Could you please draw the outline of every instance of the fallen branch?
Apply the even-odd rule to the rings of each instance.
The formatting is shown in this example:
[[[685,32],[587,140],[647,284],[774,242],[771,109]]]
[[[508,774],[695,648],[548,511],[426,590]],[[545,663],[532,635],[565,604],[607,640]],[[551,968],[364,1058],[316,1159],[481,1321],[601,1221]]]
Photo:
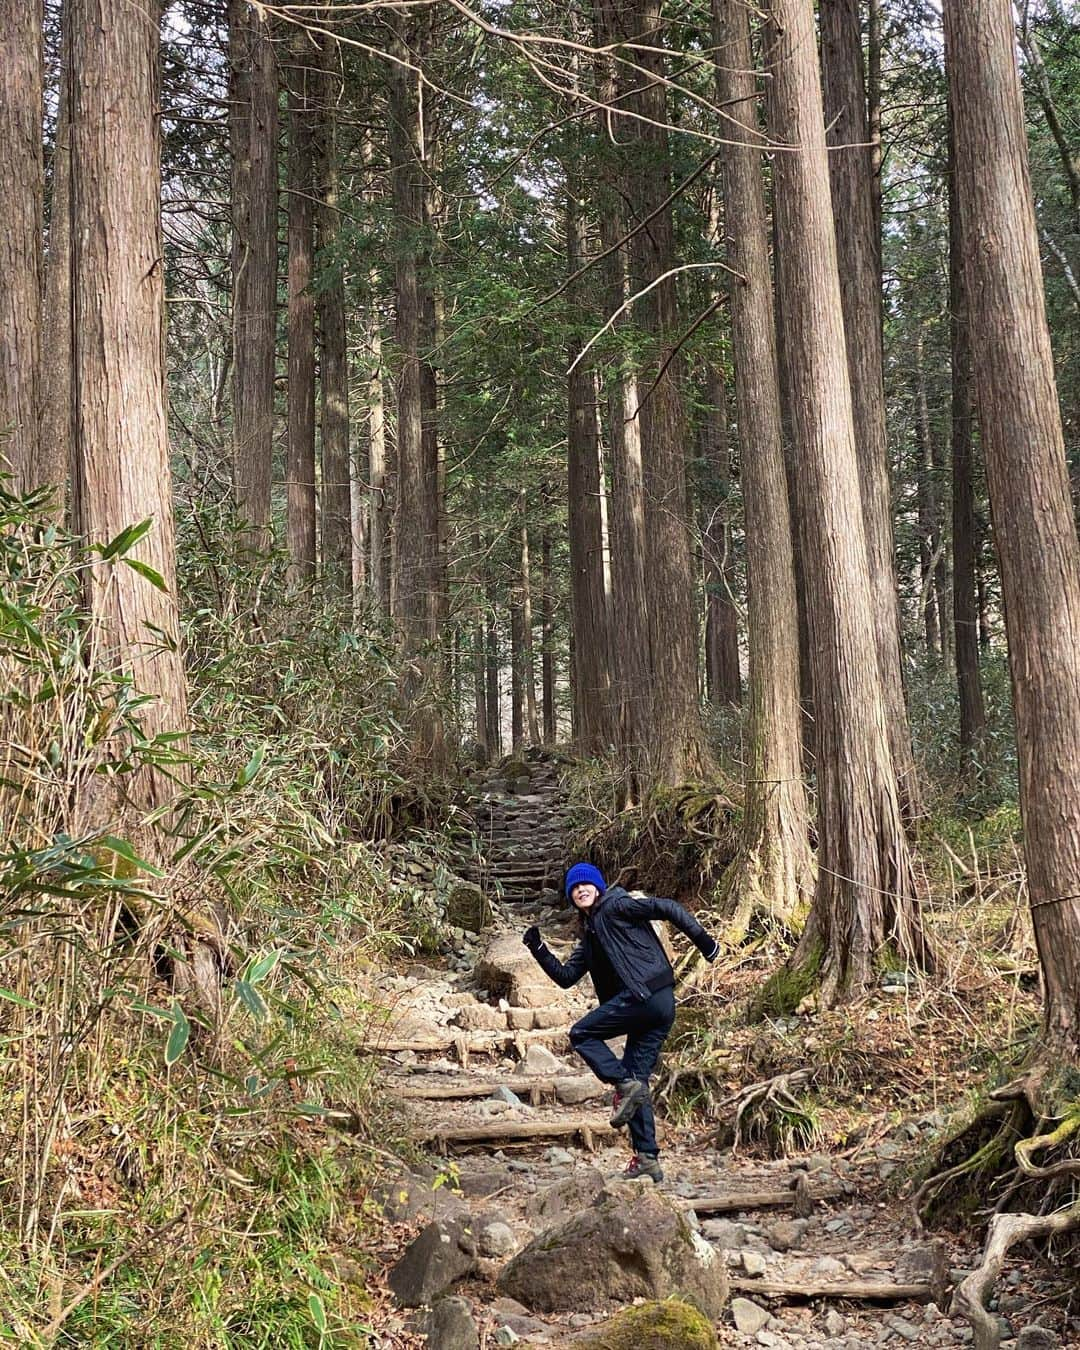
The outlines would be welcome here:
[[[988,1312],[986,1306],[1009,1249],[1018,1243],[1032,1239],[1052,1236],[1080,1227],[1080,1199],[1067,1208],[1050,1215],[1040,1216],[1020,1213],[995,1215],[991,1221],[982,1263],[959,1283],[954,1293],[950,1310],[953,1316],[962,1316],[970,1323],[973,1333],[973,1350],[999,1350],[1001,1333],[997,1317]]]

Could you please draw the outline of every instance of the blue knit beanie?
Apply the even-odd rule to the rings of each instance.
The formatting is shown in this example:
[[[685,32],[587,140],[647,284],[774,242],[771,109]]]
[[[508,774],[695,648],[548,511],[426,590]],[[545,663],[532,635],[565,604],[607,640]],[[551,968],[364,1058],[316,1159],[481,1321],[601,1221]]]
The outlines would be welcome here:
[[[594,885],[601,894],[606,890],[606,882],[600,870],[589,862],[578,862],[571,866],[565,876],[565,895],[569,898],[575,886],[582,883]]]

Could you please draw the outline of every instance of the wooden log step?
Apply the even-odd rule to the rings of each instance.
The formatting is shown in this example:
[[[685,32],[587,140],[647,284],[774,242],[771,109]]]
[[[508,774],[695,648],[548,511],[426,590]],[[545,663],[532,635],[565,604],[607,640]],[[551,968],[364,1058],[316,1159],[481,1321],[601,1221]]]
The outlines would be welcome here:
[[[808,1279],[787,1281],[732,1276],[729,1281],[731,1292],[742,1292],[792,1301],[818,1299],[876,1302],[899,1302],[914,1301],[927,1303],[935,1300],[934,1292],[929,1284],[912,1284],[854,1279],[844,1282]]]
[[[702,1218],[736,1212],[770,1208],[795,1207],[798,1198],[796,1187],[784,1189],[737,1193],[737,1192],[692,1198],[685,1203]],[[847,1192],[841,1185],[812,1188],[803,1194],[812,1203],[843,1197]]]
[[[431,1145],[443,1151],[452,1146],[462,1147],[488,1145],[498,1148],[517,1145],[522,1146],[558,1139],[580,1139],[586,1151],[594,1151],[596,1138],[617,1134],[607,1121],[599,1117],[551,1118],[526,1121],[494,1121],[454,1126],[420,1128],[412,1134],[414,1142]]]
[[[432,1035],[401,1038],[371,1035],[360,1044],[360,1050],[373,1053],[393,1053],[411,1050],[419,1054],[463,1048],[468,1052],[482,1053],[507,1045],[526,1045],[530,1043],[565,1039],[570,1031],[568,1026],[531,1030],[512,1030],[468,1033],[450,1028]]]

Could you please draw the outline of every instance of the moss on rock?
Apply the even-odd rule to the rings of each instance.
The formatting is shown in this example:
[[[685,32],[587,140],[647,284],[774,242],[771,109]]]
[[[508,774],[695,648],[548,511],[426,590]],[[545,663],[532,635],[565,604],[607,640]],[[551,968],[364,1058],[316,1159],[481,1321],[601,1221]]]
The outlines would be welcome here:
[[[585,1350],[716,1350],[718,1343],[713,1324],[698,1310],[680,1299],[671,1299],[661,1302],[651,1302],[625,1309],[581,1343]]]

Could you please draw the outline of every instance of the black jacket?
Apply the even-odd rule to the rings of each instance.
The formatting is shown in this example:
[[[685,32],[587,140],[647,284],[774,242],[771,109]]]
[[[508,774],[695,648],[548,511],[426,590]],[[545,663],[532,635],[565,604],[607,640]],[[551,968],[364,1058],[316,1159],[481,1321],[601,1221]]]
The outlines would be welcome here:
[[[637,999],[646,1000],[655,992],[674,983],[672,967],[650,921],[660,919],[675,924],[710,961],[717,955],[718,944],[688,911],[671,899],[632,896],[619,886],[611,886],[591,909],[584,912],[585,934],[564,964],[544,943],[532,953],[546,974],[563,988],[572,987],[587,971],[593,980],[598,998],[604,1003],[620,991],[610,986],[604,968],[608,963],[623,986]],[[608,960],[598,958],[597,945]]]

